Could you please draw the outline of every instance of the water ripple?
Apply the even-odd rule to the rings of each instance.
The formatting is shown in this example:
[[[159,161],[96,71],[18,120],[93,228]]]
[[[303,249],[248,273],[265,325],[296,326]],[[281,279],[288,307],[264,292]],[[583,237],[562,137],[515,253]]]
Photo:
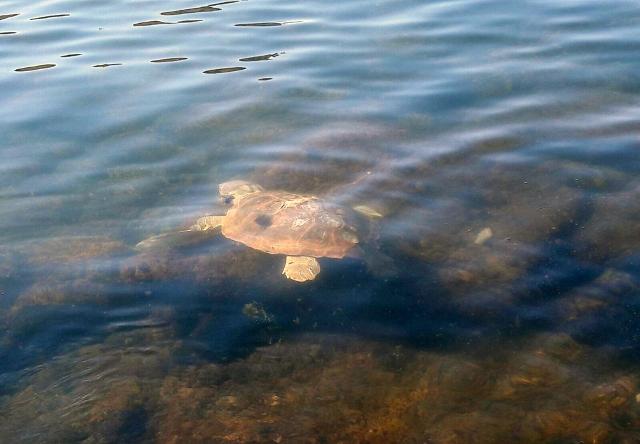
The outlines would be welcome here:
[[[169,11],[161,12],[161,15],[168,16],[188,14],[196,13],[209,12],[221,11],[221,9],[210,6],[201,6],[203,7],[198,7]]]
[[[54,18],[67,17],[71,15],[67,13],[63,13],[61,14],[54,14],[42,16],[31,18],[29,20],[33,21],[37,20],[41,20]]]
[[[226,67],[224,68],[219,68],[211,69],[203,71],[203,73],[208,74],[214,74],[229,73],[244,70],[247,68],[243,67]]]
[[[26,72],[40,70],[45,69],[52,68],[56,66],[55,64],[39,64],[41,65],[36,65],[25,67],[15,69],[16,72]]]

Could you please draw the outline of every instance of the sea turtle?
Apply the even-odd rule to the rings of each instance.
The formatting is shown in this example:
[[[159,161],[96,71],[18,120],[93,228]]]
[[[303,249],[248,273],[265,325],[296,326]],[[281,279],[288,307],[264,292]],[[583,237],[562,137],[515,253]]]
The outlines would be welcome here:
[[[276,190],[266,190],[257,184],[242,180],[233,180],[219,185],[219,195],[231,206],[226,215],[208,215],[197,219],[196,223],[181,233],[207,231],[219,228],[224,236],[260,251],[272,254],[286,255],[283,273],[286,277],[295,281],[302,282],[314,279],[320,271],[320,266],[316,258],[343,258],[360,243],[359,232],[357,228],[359,218],[356,212],[371,218],[382,217],[379,213],[368,207],[362,205],[354,208],[355,212],[312,195],[306,195]],[[161,243],[168,234],[151,237],[137,244],[137,249],[146,249]]]

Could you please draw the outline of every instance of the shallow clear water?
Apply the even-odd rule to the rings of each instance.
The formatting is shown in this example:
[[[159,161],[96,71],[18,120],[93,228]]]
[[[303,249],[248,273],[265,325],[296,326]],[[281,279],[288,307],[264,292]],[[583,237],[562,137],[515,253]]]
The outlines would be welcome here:
[[[181,1],[37,2],[5,0],[0,6],[0,436],[10,442],[640,442],[640,113],[640,8],[633,1],[421,1],[338,2],[248,0],[206,5]],[[219,236],[198,236],[171,248],[140,252],[132,246],[149,236],[187,227],[199,216],[228,210],[217,194],[217,184],[239,177],[272,189],[317,195],[346,208],[365,204],[384,215],[363,228],[363,249],[343,259],[320,259],[321,272],[314,281],[298,284],[281,276],[284,257],[258,252]]]

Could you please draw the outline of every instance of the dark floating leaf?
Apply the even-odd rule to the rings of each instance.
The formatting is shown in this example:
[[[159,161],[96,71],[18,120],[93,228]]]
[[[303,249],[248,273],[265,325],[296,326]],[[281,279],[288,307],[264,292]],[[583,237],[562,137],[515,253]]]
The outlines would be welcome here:
[[[154,63],[161,63],[174,62],[181,61],[189,59],[185,57],[174,57],[172,58],[167,58],[152,60],[149,62]]]
[[[50,68],[57,66],[54,64],[41,64],[39,65],[30,66],[16,69],[14,70],[17,72],[24,72],[33,71]]]
[[[240,58],[239,61],[245,62],[262,61],[270,60],[271,59],[279,56],[279,54],[277,53],[271,53],[273,54],[268,54],[244,58]]]
[[[189,19],[185,20],[181,20],[176,23],[178,23],[182,24],[183,23],[190,23],[201,22],[204,20],[200,19]]]
[[[15,31],[3,31],[5,32],[0,32],[0,35],[8,35],[17,34],[17,32]]]
[[[258,22],[254,23],[245,23],[235,24],[235,26],[242,27],[263,27],[282,26],[283,24],[284,23],[276,22]]]
[[[264,78],[260,78],[257,80],[261,81],[265,81],[272,80],[272,77],[262,77]]]
[[[203,6],[201,7],[197,7],[178,10],[162,12],[160,15],[169,16],[187,14],[195,13],[208,12],[220,11],[220,8],[216,8],[212,6]]]
[[[0,15],[0,20],[2,20],[14,17],[20,14],[18,13],[14,13],[12,14],[8,14]]]
[[[247,69],[244,67],[227,67],[225,68],[220,68],[203,71],[203,73],[208,74],[214,74],[227,73],[239,71]]]
[[[139,22],[132,25],[135,27],[151,26],[156,25],[172,24],[172,23],[161,21],[155,20],[151,20],[149,21]]]
[[[123,64],[121,63],[106,63],[104,64],[100,64],[94,65],[91,67],[98,68],[103,68],[111,66],[118,66]]]
[[[29,19],[32,20],[40,20],[52,18],[65,17],[70,16],[70,14],[69,13],[66,13],[62,14],[56,14],[44,16],[36,17]]]
[[[74,53],[70,54],[66,54],[59,57],[63,58],[67,58],[74,57],[82,55],[81,53]]]

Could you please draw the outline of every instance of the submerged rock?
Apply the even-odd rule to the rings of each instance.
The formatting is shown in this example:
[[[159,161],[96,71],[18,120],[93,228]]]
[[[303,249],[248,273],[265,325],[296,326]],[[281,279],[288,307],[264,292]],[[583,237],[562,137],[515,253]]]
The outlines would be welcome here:
[[[516,244],[508,241],[496,241],[486,245],[472,245],[452,251],[449,256],[439,268],[438,273],[443,286],[455,295],[463,294],[472,291],[477,291],[488,288],[496,288],[502,285],[511,283],[524,276],[528,269],[540,256],[540,252],[534,248]]]
[[[62,236],[32,242],[24,247],[25,254],[31,264],[38,266],[68,264],[76,262],[81,262],[101,257],[107,257],[127,251],[127,247],[120,241],[101,236]]]
[[[622,191],[612,192],[595,197],[591,216],[584,224],[583,228],[576,233],[575,241],[578,246],[578,252],[582,258],[598,263],[637,253],[640,249],[640,222],[638,216],[640,212],[640,183],[635,181]]]
[[[79,278],[67,282],[53,278],[48,280],[35,283],[19,295],[14,302],[11,311],[13,315],[25,308],[40,305],[87,304],[98,304],[106,302],[107,298],[107,287],[88,279]]]
[[[0,398],[0,432],[5,442],[20,443],[38,442],[45,443],[70,442],[104,443],[115,442],[138,442],[146,436],[148,413],[154,395],[166,370],[171,352],[171,344],[161,348],[150,344],[148,332],[141,334],[132,333],[114,335],[105,344],[86,346],[76,351],[62,355],[47,363],[36,367],[24,375],[18,386],[4,387],[5,396]]]
[[[577,322],[588,320],[593,316],[599,316],[606,320],[605,314],[610,311],[619,309],[627,303],[632,301],[633,297],[640,292],[640,281],[628,273],[611,268],[607,268],[593,281],[573,289],[556,302],[558,314],[562,317],[562,321]]]
[[[370,185],[374,181],[369,179],[379,179],[385,176],[384,160],[389,158],[389,146],[401,140],[405,134],[397,129],[383,125],[360,122],[333,122],[321,126],[305,134],[267,166],[256,168],[250,179],[268,189],[284,189],[292,191],[324,195],[335,192],[340,196],[342,191],[348,194],[362,191],[353,185],[354,180],[358,182],[358,187]],[[374,175],[368,179],[366,173],[372,171]]]
[[[456,158],[452,155],[449,163],[423,171],[412,194],[420,194],[412,204],[414,208],[399,210],[399,214],[391,213],[391,221],[382,220],[393,227],[384,231],[386,245],[390,245],[396,256],[405,259],[412,269],[422,269],[422,277],[418,278],[420,287],[430,293],[441,291],[460,310],[468,314],[494,317],[516,311],[518,298],[526,298],[531,289],[545,288],[561,281],[564,270],[556,268],[549,258],[555,260],[569,248],[568,240],[583,220],[587,201],[585,191],[567,183],[563,164],[532,165],[521,163],[500,162],[472,156]]]
[[[117,264],[121,256],[129,250],[122,242],[101,236],[65,236],[28,242],[16,248],[23,260],[21,266],[31,279],[24,279],[23,282],[30,283],[14,295],[9,316],[15,316],[24,309],[32,306],[76,304],[103,304],[107,297],[109,283],[113,283],[116,276]]]
[[[178,267],[173,260],[172,255],[162,252],[152,252],[147,254],[141,254],[128,258],[121,263],[120,268],[120,279],[125,282],[130,283],[154,281],[160,281],[174,278],[180,276],[184,270]]]
[[[103,345],[84,347],[37,368],[0,400],[0,433],[11,442],[56,442],[82,439],[86,442],[151,441],[160,443],[203,442],[366,442],[373,443],[408,442],[460,443],[475,442],[634,442],[640,430],[640,406],[636,401],[640,383],[634,372],[615,370],[604,353],[577,344],[565,335],[544,334],[458,352],[436,352],[334,336],[309,336],[257,349],[246,357],[229,363],[195,362],[183,366],[172,360],[180,343],[139,332],[114,334]]]

